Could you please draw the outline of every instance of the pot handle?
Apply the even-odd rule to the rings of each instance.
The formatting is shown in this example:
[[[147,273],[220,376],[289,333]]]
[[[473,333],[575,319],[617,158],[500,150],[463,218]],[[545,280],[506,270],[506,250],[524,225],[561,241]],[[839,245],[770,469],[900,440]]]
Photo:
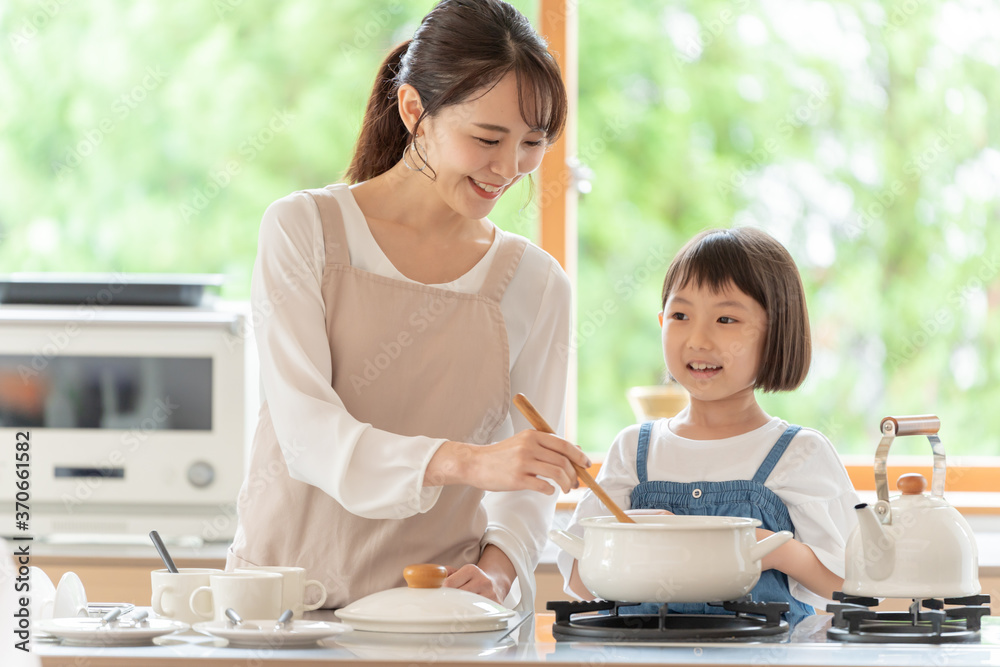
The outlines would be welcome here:
[[[792,539],[793,535],[791,531],[779,531],[756,543],[750,550],[750,559],[753,561],[760,561],[765,556]]]
[[[583,555],[584,540],[583,539],[564,530],[551,530],[548,534],[550,539],[558,546],[571,555],[577,560],[581,560]]]

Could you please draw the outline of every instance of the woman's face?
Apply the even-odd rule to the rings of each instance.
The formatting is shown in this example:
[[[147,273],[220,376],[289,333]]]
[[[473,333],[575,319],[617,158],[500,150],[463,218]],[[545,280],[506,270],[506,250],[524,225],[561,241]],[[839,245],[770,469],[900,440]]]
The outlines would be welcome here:
[[[520,114],[516,76],[509,73],[487,92],[463,103],[446,107],[422,122],[418,142],[436,176],[433,187],[452,210],[468,218],[481,219],[490,213],[499,197],[524,176],[539,167],[547,145],[544,129],[529,127]]]

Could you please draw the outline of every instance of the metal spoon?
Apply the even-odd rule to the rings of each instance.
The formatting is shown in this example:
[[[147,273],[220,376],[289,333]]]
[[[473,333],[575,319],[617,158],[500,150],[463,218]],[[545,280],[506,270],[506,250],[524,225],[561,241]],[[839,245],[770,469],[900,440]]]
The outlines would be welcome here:
[[[174,573],[178,573],[178,570],[157,531],[153,530],[148,534],[152,541],[160,556],[169,572]]]
[[[287,629],[288,624],[291,620],[293,616],[293,609],[286,609],[279,617],[275,625],[274,630],[279,631]]]
[[[106,613],[101,619],[100,628],[109,628],[112,624],[116,622],[119,617],[122,613],[122,608],[116,608]]]
[[[230,623],[233,627],[238,627],[244,624],[244,622],[240,615],[232,608],[227,608],[225,611],[225,616],[229,619]]]
[[[625,523],[635,523],[610,497],[606,492],[594,479],[585,468],[571,462],[577,474],[620,522]],[[513,402],[535,430],[547,433],[554,434],[553,430],[524,395],[519,393],[514,397]]]
[[[241,628],[245,630],[261,630],[260,626],[244,621],[240,615],[236,612],[234,608],[226,608],[225,615],[229,622],[229,627],[234,628]]]
[[[137,627],[141,625],[148,625],[147,619],[149,615],[149,610],[143,610],[133,615],[129,618],[132,622],[132,627]]]

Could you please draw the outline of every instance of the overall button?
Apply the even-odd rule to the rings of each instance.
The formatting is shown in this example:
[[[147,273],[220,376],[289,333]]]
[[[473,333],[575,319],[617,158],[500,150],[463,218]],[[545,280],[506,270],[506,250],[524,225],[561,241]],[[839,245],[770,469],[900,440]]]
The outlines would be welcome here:
[[[702,495],[702,490],[697,488],[692,491],[692,496],[696,499],[700,498]]]

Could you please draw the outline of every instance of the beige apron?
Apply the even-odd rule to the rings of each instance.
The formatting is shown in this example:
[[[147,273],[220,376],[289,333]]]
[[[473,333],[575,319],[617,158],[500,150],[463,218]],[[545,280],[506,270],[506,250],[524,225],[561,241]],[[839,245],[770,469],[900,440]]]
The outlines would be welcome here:
[[[340,203],[329,189],[309,190],[319,208],[327,257],[321,289],[326,307],[326,324],[332,359],[332,386],[354,418],[386,431],[406,436],[427,436],[477,444],[491,443],[492,434],[503,422],[510,406],[509,347],[499,302],[527,246],[521,237],[503,235],[480,294],[466,294],[380,276],[351,267]],[[430,562],[457,567],[478,561],[487,521],[480,490],[463,485],[446,486],[430,511],[402,520],[372,520],[353,515],[319,488],[290,478],[265,401],[261,409],[251,457],[250,473],[238,499],[239,527],[226,564],[229,569],[245,564],[306,567],[308,578],[321,580],[329,592],[324,608],[339,608],[367,594],[403,585],[402,570],[408,564]],[[253,478],[266,474],[268,484],[252,484]],[[317,441],[311,446],[336,447],[338,443]]]

